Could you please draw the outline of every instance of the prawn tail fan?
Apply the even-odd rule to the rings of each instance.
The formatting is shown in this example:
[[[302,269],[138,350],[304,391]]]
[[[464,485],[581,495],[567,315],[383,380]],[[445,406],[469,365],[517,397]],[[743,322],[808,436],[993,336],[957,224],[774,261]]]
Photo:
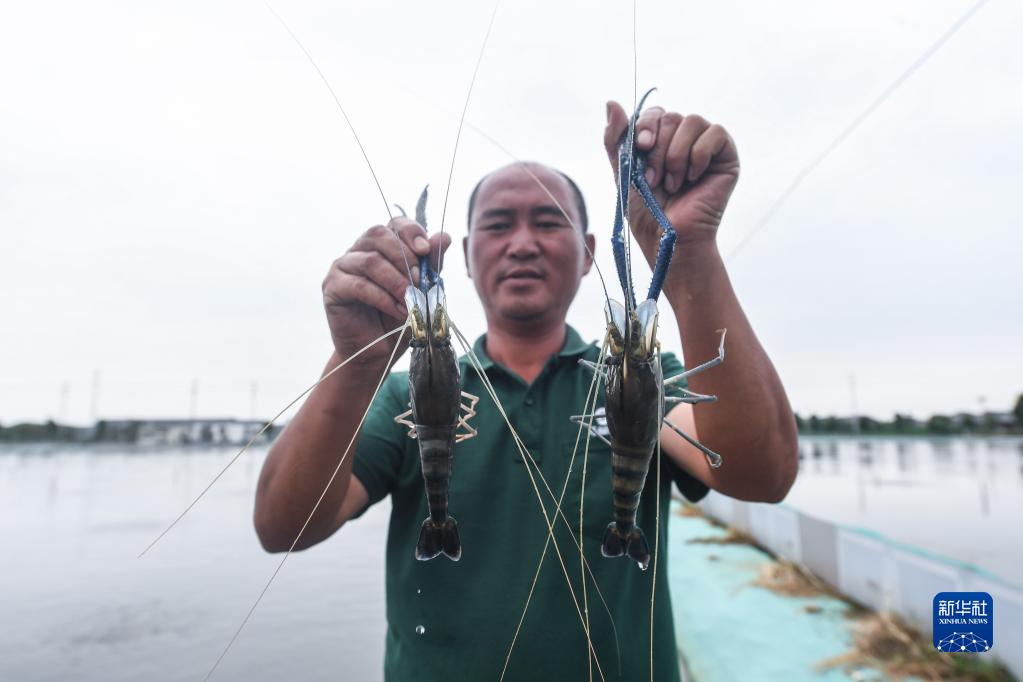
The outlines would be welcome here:
[[[437,524],[428,517],[423,522],[416,550],[416,560],[424,561],[432,559],[442,553],[453,561],[458,561],[461,556],[461,547],[457,527],[457,523],[453,517],[448,516],[443,523]]]
[[[601,552],[604,557],[612,558],[626,555],[636,561],[641,569],[646,570],[651,558],[649,547],[644,532],[637,526],[633,526],[629,531],[622,531],[615,521],[608,525],[601,548]]]

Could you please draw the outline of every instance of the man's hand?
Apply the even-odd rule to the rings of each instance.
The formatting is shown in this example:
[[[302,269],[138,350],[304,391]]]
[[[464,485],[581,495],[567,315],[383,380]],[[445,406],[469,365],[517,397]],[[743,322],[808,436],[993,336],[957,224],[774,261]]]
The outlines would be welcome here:
[[[378,337],[401,325],[408,313],[404,298],[406,289],[410,285],[409,270],[415,283],[419,279],[418,257],[429,253],[433,267],[437,267],[439,256],[451,243],[450,235],[438,233],[429,238],[423,228],[410,218],[398,217],[385,226],[378,225],[367,230],[344,255],[334,261],[322,285],[324,306],[335,350],[341,359],[348,358]],[[388,358],[394,346],[393,342],[378,344],[360,356],[360,364],[378,369]]]
[[[636,148],[647,154],[647,180],[667,217],[678,233],[678,247],[699,242],[713,242],[728,201],[739,176],[739,162],[735,144],[725,129],[695,114],[684,116],[675,112],[666,112],[662,107],[651,107],[641,114],[636,127]],[[654,251],[661,230],[633,189],[630,199],[630,219],[634,235],[647,255]],[[616,174],[618,166],[618,144],[628,127],[629,117],[619,103],[611,101],[607,105],[608,121],[604,137],[604,146]]]

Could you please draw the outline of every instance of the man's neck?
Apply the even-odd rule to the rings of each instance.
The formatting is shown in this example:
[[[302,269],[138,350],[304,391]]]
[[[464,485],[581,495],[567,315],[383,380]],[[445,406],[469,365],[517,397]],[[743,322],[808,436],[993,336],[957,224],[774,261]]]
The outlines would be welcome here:
[[[566,336],[566,322],[562,319],[555,322],[539,326],[519,327],[489,323],[486,339],[486,352],[490,359],[506,368],[520,377],[527,383],[531,384],[541,372],[550,357],[557,354],[563,347]]]

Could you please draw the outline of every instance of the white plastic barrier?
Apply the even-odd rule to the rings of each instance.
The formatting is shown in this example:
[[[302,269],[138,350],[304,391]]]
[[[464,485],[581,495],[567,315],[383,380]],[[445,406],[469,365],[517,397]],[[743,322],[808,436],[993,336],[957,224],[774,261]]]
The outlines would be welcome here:
[[[844,595],[870,608],[898,614],[925,634],[931,632],[933,597],[941,591],[981,591],[990,593],[994,601],[994,647],[991,653],[1001,661],[1018,677],[1023,677],[1023,592],[1023,591],[970,565],[945,558],[889,539],[878,533],[844,526],[812,517],[786,506],[741,502],[712,491],[698,506],[710,517],[749,533],[761,545],[778,556],[801,564]]]

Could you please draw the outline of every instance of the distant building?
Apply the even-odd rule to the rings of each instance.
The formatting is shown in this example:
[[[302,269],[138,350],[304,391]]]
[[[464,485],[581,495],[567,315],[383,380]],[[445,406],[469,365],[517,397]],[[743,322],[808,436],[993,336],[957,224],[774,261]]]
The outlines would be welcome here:
[[[215,418],[211,419],[171,419],[105,420],[97,423],[95,440],[106,442],[117,442],[134,443],[145,446],[206,444],[211,445],[240,445],[246,443],[261,430],[266,422],[229,418]],[[270,430],[262,436],[264,440],[269,440]]]
[[[1008,432],[1015,428],[1017,424],[1016,418],[1014,414],[1010,412],[996,412],[990,411],[983,413],[980,417],[980,421],[983,426],[989,430],[997,432]]]
[[[242,445],[260,433],[266,422],[229,418],[213,419],[129,419],[101,420],[90,426],[74,426],[59,424],[51,420],[43,423],[22,423],[0,429],[0,442],[52,442],[137,444],[146,446],[203,444],[208,445]],[[261,434],[261,441],[266,442],[271,441],[277,430],[271,427]]]

